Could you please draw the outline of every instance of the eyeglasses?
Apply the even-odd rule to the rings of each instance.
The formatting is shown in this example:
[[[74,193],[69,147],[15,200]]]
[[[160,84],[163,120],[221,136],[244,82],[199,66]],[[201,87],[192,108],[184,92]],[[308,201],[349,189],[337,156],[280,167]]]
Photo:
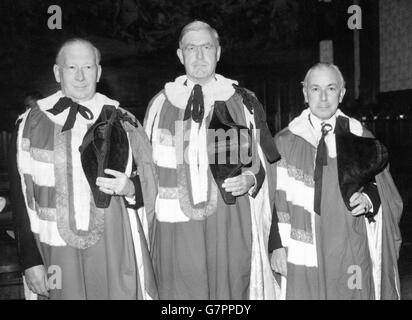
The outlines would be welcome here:
[[[211,51],[215,49],[216,47],[216,46],[210,43],[206,43],[208,44],[196,45],[192,44],[188,45],[182,49],[187,52],[197,52],[198,50],[199,49],[207,51]]]

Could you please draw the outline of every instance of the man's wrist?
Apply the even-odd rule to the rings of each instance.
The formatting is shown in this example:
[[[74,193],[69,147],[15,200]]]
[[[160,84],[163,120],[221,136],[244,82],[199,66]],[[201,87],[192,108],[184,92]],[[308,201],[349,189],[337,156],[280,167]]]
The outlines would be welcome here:
[[[135,194],[135,189],[134,184],[130,178],[128,178],[127,184],[126,189],[127,187],[127,192],[125,196],[129,198],[133,198]]]
[[[253,172],[249,171],[245,171],[241,174],[248,176],[250,176],[254,179],[250,181],[252,181],[252,185],[249,187],[248,191],[249,195],[252,195],[255,189],[257,184],[257,180],[256,177]]]
[[[367,212],[373,212],[373,204],[370,198],[366,193],[362,192],[362,194],[366,197],[368,204]]]

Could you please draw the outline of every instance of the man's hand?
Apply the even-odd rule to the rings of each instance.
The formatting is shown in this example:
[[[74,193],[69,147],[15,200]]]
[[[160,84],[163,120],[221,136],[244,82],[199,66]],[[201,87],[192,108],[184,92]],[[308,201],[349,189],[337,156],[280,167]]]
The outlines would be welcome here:
[[[132,181],[128,177],[126,174],[121,172],[110,169],[105,169],[104,172],[114,177],[115,178],[110,178],[98,177],[96,180],[96,184],[102,192],[111,195],[118,195],[130,197],[134,196],[135,192],[134,185]]]
[[[25,275],[25,279],[28,287],[32,292],[37,294],[40,295],[48,297],[49,295],[48,291],[47,278],[47,274],[44,265],[37,265],[25,270],[24,275]]]
[[[349,201],[350,201],[350,206],[352,207],[356,206],[351,212],[352,216],[359,216],[366,213],[370,211],[372,205],[371,204],[365,194],[359,192],[355,192],[351,197]]]
[[[287,258],[286,249],[284,248],[278,248],[272,252],[270,261],[273,271],[282,275],[286,277],[287,275]]]
[[[242,174],[235,177],[225,179],[224,183],[222,185],[226,192],[231,192],[233,196],[240,196],[248,192],[253,185],[255,184],[255,177],[249,174]]]

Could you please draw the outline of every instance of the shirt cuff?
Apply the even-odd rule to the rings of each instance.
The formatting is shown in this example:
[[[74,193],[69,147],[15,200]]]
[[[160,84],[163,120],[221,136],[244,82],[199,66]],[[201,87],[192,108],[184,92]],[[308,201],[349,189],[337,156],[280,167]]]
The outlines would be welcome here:
[[[132,206],[136,204],[136,199],[135,195],[131,197],[125,196],[124,197],[128,205]]]
[[[248,193],[251,197],[252,196],[257,186],[257,181],[256,177],[253,172],[252,172],[248,170],[246,172],[245,170],[242,174],[246,175],[250,175],[253,176],[254,180],[254,185],[249,189]]]

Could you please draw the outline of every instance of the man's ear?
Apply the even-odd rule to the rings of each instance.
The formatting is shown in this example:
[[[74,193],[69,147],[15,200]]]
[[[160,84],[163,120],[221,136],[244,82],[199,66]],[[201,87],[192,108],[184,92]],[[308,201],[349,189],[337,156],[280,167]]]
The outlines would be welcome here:
[[[302,90],[304,97],[304,99],[305,103],[309,103],[308,102],[307,90],[306,87],[303,87]]]
[[[54,74],[56,82],[59,83],[60,83],[60,73],[59,66],[56,64],[54,64],[53,69]]]
[[[216,58],[217,63],[220,59],[221,53],[221,46],[219,46],[217,47]]]
[[[342,103],[342,101],[346,92],[346,89],[344,88],[342,88],[340,92],[339,101],[339,103]]]
[[[96,82],[98,83],[100,81],[101,73],[102,75],[102,70],[101,65],[98,65],[97,68],[98,68],[97,71],[97,78]]]
[[[183,52],[181,48],[178,48],[176,52],[178,57],[179,57],[179,59],[182,65],[184,65],[184,61]]]

